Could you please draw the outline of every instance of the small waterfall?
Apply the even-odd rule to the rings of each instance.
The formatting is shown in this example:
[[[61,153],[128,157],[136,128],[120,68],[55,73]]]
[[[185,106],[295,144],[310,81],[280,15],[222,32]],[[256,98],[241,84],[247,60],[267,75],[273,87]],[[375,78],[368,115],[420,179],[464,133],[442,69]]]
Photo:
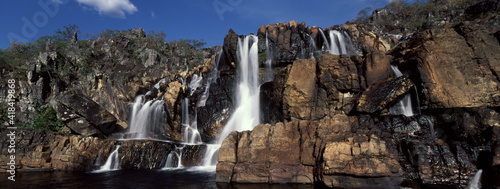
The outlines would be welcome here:
[[[356,48],[355,47],[352,40],[348,34],[344,31],[340,30],[330,30],[328,34],[329,38],[329,40],[328,41],[323,31],[320,28],[320,33],[324,41],[325,51],[331,54],[339,55],[343,54],[354,55],[358,55],[360,54]]]
[[[482,173],[482,169],[479,169],[472,179],[470,181],[466,188],[469,189],[481,189],[481,185],[480,181]]]
[[[310,40],[308,41],[310,41],[309,48],[310,48],[309,51],[310,56],[309,57],[310,59],[315,58],[314,55],[314,54],[317,50],[316,44],[313,37],[310,35],[308,35]]]
[[[182,151],[184,147],[185,146],[180,146],[182,147],[175,147],[177,148],[173,151],[171,151],[167,157],[166,163],[164,167],[164,169],[169,169],[176,168],[174,169],[183,168],[182,161]]]
[[[216,162],[215,160],[217,156],[218,149],[223,140],[233,131],[238,131],[251,130],[260,123],[260,97],[259,74],[258,49],[258,38],[252,34],[243,39],[239,38],[238,41],[237,55],[238,55],[239,82],[237,86],[237,100],[236,109],[227,122],[219,136],[220,137],[216,145],[208,148],[203,161],[206,166],[209,162],[212,167]]]
[[[120,145],[117,145],[115,150],[111,153],[106,161],[106,163],[98,170],[101,171],[105,171],[118,170],[119,168],[119,156],[118,151],[120,147]]]
[[[190,89],[190,96],[192,95],[201,84],[202,78],[203,80],[202,74],[200,71],[199,75],[193,74],[191,81],[188,86]]]
[[[189,110],[189,99],[187,96],[182,102],[182,123],[181,123],[185,130],[184,131],[184,142],[190,144],[194,144],[202,142],[200,134],[197,128],[196,114],[193,120],[191,120]]]
[[[411,95],[412,94],[408,93],[399,101],[394,106],[390,108],[390,113],[393,115],[404,115],[408,117],[413,116],[415,115],[413,111],[413,108],[411,100]],[[391,65],[392,72],[396,78],[403,76],[402,72],[395,66],[393,65]]]
[[[270,49],[268,40],[268,34],[266,30],[266,43],[265,41],[266,49],[266,59],[265,61],[266,73],[265,77],[264,82],[268,82],[274,80],[274,74],[272,68],[272,61],[273,57],[272,50]]]
[[[128,138],[141,139],[145,139],[149,137],[148,135],[151,134],[155,135],[163,133],[163,124],[166,120],[166,114],[164,110],[163,104],[163,100],[152,100],[145,102],[144,94],[137,96],[133,105],[132,106],[131,117],[127,134]],[[155,138],[159,138],[156,135]]]
[[[207,154],[209,155],[205,157],[202,162],[202,166],[207,167],[213,166],[217,164],[218,151],[221,145],[217,144],[207,144],[207,148],[206,153]]]
[[[330,52],[330,46],[326,37],[322,29],[320,27],[319,31],[323,39],[325,48],[326,51]]]
[[[204,107],[207,100],[209,96],[209,92],[211,84],[215,82],[217,79],[219,75],[218,66],[222,53],[222,49],[221,47],[218,51],[217,55],[216,55],[214,63],[213,63],[211,71],[207,74],[206,82],[205,86],[205,90],[201,97],[199,99],[197,105],[197,107]]]

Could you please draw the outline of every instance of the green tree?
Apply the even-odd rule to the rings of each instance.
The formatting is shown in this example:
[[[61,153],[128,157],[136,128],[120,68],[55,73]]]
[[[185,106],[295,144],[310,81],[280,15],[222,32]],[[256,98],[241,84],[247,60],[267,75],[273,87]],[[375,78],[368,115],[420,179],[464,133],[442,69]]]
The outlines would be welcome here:
[[[31,128],[43,130],[56,131],[60,132],[64,125],[61,121],[57,119],[56,112],[52,107],[39,107],[37,108],[36,109],[35,114],[31,119]]]
[[[75,24],[71,24],[67,26],[63,26],[63,30],[58,29],[55,33],[56,33],[55,35],[60,38],[60,40],[66,41],[70,41],[74,33],[81,34],[81,32],[78,26],[74,25]]]

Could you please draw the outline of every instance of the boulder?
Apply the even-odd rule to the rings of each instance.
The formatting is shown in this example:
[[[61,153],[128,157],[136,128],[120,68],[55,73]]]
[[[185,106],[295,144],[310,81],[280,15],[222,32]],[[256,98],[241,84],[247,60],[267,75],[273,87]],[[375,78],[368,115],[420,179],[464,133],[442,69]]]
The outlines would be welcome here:
[[[397,99],[408,93],[413,87],[414,85],[411,81],[407,76],[396,78],[383,81],[379,81],[372,85],[367,88],[362,94],[358,102],[357,111],[361,112],[372,113],[379,112],[384,109],[395,103]]]
[[[58,118],[64,122],[74,131],[80,134],[87,136],[96,134],[98,132],[107,135],[114,131],[117,120],[114,116],[95,102],[82,94],[77,92],[72,92],[74,93],[67,94],[55,100],[51,103],[54,109],[56,110]]]

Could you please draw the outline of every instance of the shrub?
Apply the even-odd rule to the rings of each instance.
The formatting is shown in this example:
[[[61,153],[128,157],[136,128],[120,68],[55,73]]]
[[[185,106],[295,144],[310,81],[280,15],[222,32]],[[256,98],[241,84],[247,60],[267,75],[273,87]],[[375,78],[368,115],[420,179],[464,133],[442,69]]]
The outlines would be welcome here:
[[[34,109],[36,109],[35,115],[32,117],[31,122],[31,128],[43,130],[56,131],[58,132],[61,131],[64,125],[61,121],[57,119],[56,113],[54,109],[51,107],[39,107]]]

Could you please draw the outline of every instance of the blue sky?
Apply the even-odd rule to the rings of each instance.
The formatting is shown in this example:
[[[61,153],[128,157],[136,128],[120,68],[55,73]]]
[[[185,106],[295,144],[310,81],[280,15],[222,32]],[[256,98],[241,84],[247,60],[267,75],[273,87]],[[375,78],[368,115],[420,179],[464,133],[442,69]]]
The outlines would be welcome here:
[[[1,2],[0,11],[1,24],[0,37],[0,48],[5,48],[9,46],[9,41],[14,40],[20,42],[32,41],[44,35],[53,35],[56,30],[72,24],[78,25],[83,34],[88,33],[96,34],[103,29],[113,29],[122,30],[138,28],[142,28],[147,32],[152,30],[157,31],[165,31],[168,41],[182,39],[204,39],[208,46],[222,45],[224,37],[231,27],[238,34],[256,33],[261,24],[271,24],[296,20],[300,22],[305,22],[309,26],[316,26],[324,28],[343,23],[356,17],[358,12],[365,7],[378,8],[384,7],[390,0],[313,0],[309,1],[289,0],[270,1],[262,0],[180,0],[176,1],[128,0],[10,0]]]

